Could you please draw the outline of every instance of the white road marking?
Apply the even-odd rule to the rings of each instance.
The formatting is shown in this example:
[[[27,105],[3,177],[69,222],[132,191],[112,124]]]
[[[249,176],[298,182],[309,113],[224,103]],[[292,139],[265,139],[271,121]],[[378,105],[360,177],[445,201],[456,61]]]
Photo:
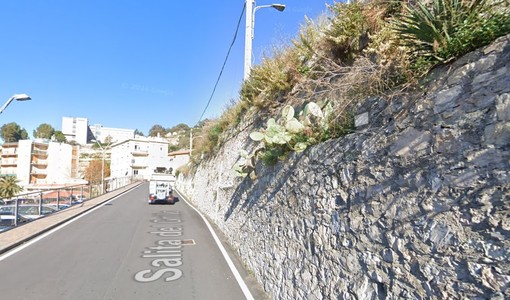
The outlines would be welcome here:
[[[245,296],[249,300],[254,300],[254,299],[251,293],[239,272],[232,261],[227,252],[221,243],[221,242],[208,221],[200,211],[199,211],[192,205],[179,193],[180,199],[184,199],[185,202],[199,214],[207,226],[211,233],[217,245],[224,257],[226,261],[238,283]]]
[[[70,224],[75,221],[89,214],[107,204],[108,204],[123,195],[125,194],[123,193],[118,195],[111,199],[103,203],[68,221],[54,228],[47,232],[42,234],[37,237],[10,251],[0,256],[0,261],[1,261],[19,252],[37,242],[59,230]]]

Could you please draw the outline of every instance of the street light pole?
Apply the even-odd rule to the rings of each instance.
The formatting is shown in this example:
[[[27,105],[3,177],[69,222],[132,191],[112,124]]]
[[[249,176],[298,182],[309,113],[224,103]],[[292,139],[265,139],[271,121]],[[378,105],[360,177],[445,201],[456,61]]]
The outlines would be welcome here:
[[[101,194],[104,193],[104,172],[105,156],[105,152],[107,148],[111,145],[111,141],[104,149],[102,146],[100,142],[96,140],[91,140],[91,141],[96,143],[99,146],[102,151],[102,156],[101,175]]]
[[[0,109],[0,114],[4,111],[7,106],[14,100],[20,101],[24,101],[31,100],[31,98],[26,94],[15,94],[9,98],[6,102]]]
[[[105,193],[104,192],[104,169],[105,155],[105,151],[101,146],[102,152],[102,159],[101,176],[101,194]]]
[[[253,27],[253,4],[256,2],[253,0],[246,0],[246,19],[245,42],[245,49],[244,72],[244,80],[247,80],[249,76],[251,67],[251,54],[252,50],[253,32],[252,25]]]
[[[244,80],[248,79],[251,70],[252,58],[252,44],[254,37],[255,15],[256,11],[261,8],[266,8],[271,7],[276,9],[281,12],[285,9],[285,5],[281,4],[273,4],[269,5],[255,6],[255,0],[246,0],[246,20],[245,43],[245,49],[244,72]]]

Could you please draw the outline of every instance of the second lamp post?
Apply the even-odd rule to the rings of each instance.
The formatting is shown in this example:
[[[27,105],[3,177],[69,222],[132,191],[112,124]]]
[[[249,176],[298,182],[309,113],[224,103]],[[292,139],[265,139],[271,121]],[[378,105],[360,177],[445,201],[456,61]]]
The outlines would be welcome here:
[[[258,9],[262,8],[271,7],[276,9],[281,12],[285,9],[285,5],[281,4],[274,4],[258,6],[255,6],[255,0],[246,0],[246,20],[245,43],[245,49],[244,72],[244,80],[248,79],[250,73],[252,61],[252,43],[254,36],[255,14]]]

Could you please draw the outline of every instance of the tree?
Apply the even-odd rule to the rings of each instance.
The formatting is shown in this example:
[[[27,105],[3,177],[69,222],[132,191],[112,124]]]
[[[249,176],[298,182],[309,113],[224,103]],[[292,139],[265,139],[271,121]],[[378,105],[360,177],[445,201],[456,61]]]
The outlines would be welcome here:
[[[24,140],[28,139],[28,135],[27,131],[23,128],[22,127],[20,134],[21,138],[19,139]]]
[[[162,137],[164,137],[166,134],[167,133],[165,128],[163,126],[156,124],[157,125],[153,125],[149,131],[149,136],[154,137],[158,136],[158,134]]]
[[[135,133],[135,135],[144,136],[143,132],[139,131],[141,130],[135,129],[134,135]]]
[[[106,146],[111,145],[114,141],[113,142],[113,137],[110,135],[109,135],[104,139],[104,143],[100,143],[103,145],[107,144],[106,145]]]
[[[186,134],[182,135],[179,137],[178,148],[181,149],[185,149],[189,148],[190,144],[190,136],[188,131]]]
[[[11,142],[18,142],[19,140],[26,139],[28,138],[28,134],[25,129],[20,127],[17,123],[13,122],[5,124],[0,128],[0,136],[4,141],[8,143]]]
[[[34,138],[51,139],[54,134],[55,134],[55,130],[50,124],[44,123],[38,126],[36,130],[34,130],[33,134]]]
[[[65,135],[61,132],[63,131],[55,131],[54,135],[53,136],[55,140],[56,141],[62,143],[68,142],[67,141]]]
[[[6,175],[8,176],[4,176],[0,177],[0,197],[3,198],[11,198],[23,191],[23,187],[19,186],[18,183],[19,182],[15,176]]]
[[[183,132],[187,132],[191,129],[190,128],[187,124],[181,123],[173,127],[168,129],[167,131],[170,132],[175,132],[179,133]]]
[[[101,184],[101,180],[102,178],[101,174],[102,164],[102,159],[97,159],[90,161],[89,165],[85,171],[85,179],[91,184]],[[104,172],[103,177],[105,178],[109,176],[110,176],[110,164],[107,160],[104,163]]]

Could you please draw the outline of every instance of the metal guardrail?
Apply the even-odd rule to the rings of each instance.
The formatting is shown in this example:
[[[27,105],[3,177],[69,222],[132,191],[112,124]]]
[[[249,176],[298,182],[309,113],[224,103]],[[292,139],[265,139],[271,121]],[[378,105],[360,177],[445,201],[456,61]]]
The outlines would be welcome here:
[[[76,185],[63,187],[55,189],[46,189],[17,195],[16,197],[9,199],[2,199],[3,203],[0,207],[0,232],[7,230],[64,209],[123,187],[140,179],[133,177],[122,177],[105,180],[103,191],[100,184],[96,184]]]

